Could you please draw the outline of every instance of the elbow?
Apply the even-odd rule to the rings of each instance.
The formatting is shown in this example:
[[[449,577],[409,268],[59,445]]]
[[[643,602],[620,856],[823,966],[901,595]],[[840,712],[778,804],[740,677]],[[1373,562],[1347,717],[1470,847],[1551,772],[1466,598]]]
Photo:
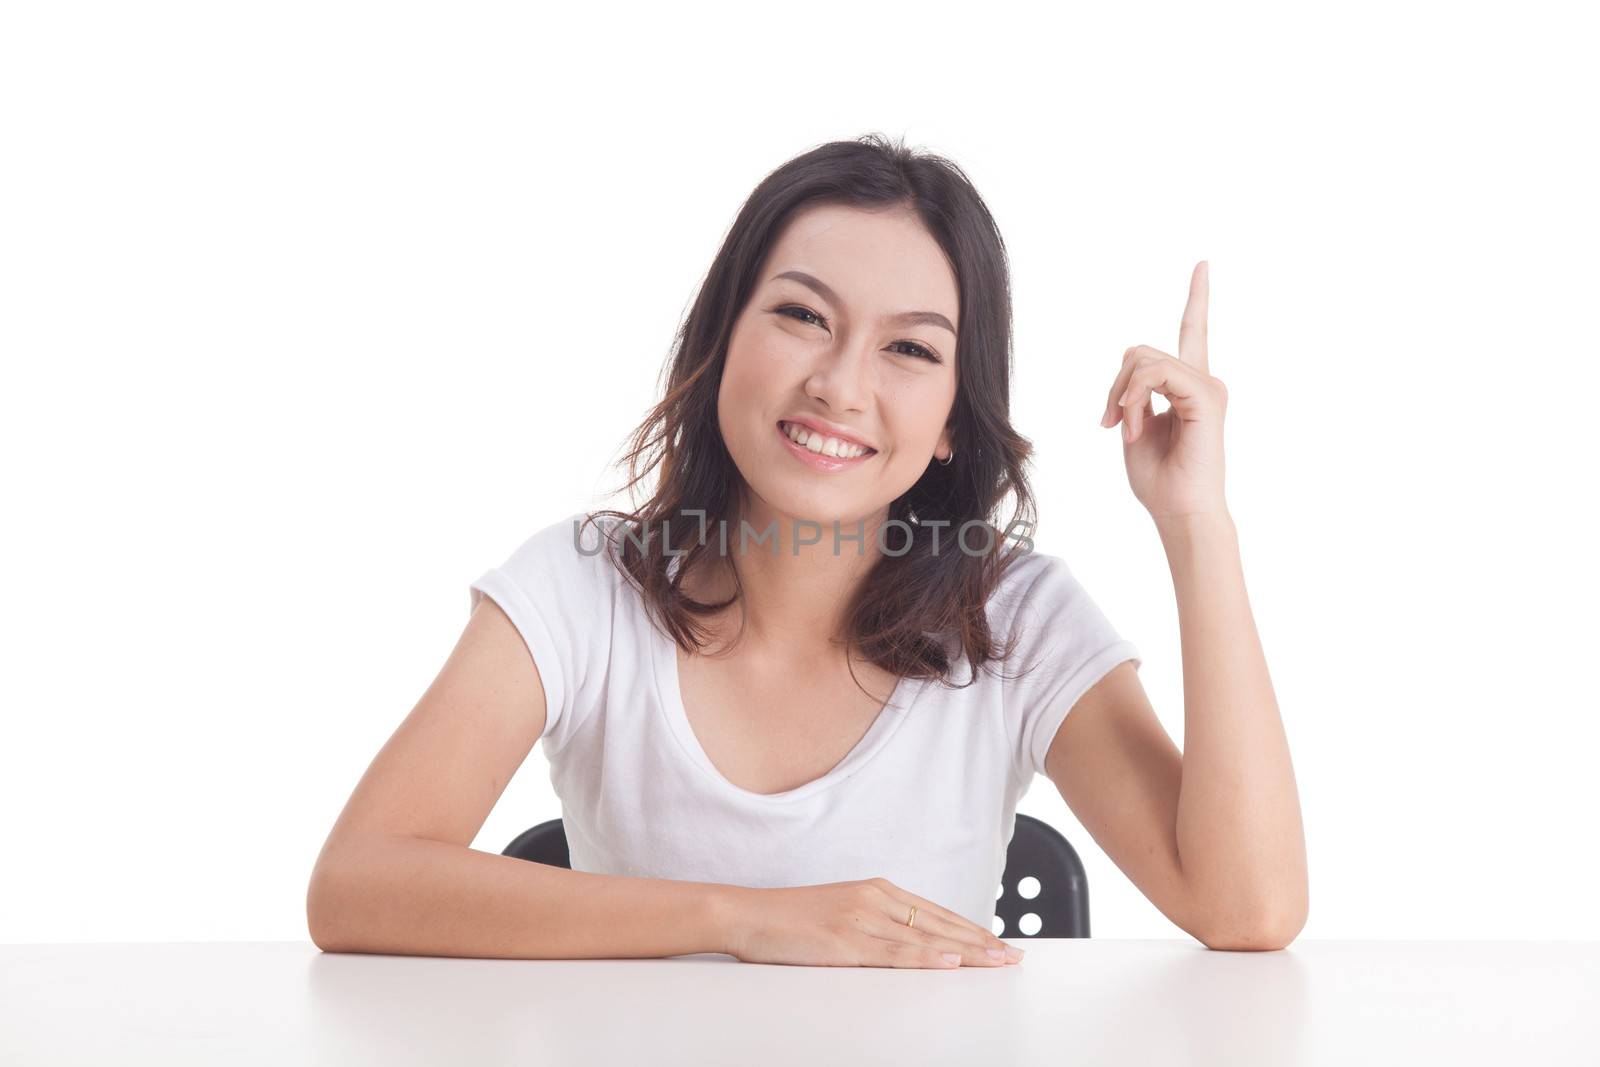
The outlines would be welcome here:
[[[1228,929],[1203,935],[1199,939],[1205,947],[1212,950],[1231,951],[1272,951],[1284,949],[1293,941],[1298,932],[1294,927],[1257,927]]]
[[[334,920],[338,910],[332,900],[330,871],[319,865],[313,872],[307,890],[305,903],[308,932],[313,943],[323,952],[344,952],[350,950],[338,933]]]
[[[317,913],[308,911],[308,931],[311,940],[318,949],[326,953],[333,953],[347,951],[324,921],[319,919]]]
[[[1221,915],[1199,926],[1195,935],[1207,949],[1231,951],[1273,951],[1285,948],[1294,941],[1304,927],[1308,911],[1305,899],[1296,902],[1253,908],[1246,912]]]

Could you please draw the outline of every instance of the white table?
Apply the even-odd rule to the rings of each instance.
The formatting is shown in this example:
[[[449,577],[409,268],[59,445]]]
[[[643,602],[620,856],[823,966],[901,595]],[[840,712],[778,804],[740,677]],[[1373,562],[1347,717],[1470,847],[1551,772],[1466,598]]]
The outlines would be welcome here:
[[[0,945],[0,1064],[74,1063],[467,1064],[806,1064],[1232,1064],[1600,1064],[1600,942],[1299,941],[1274,953],[1212,952],[1188,940],[1018,940],[1030,952],[1018,967],[940,971],[750,965],[713,954],[654,960],[481,960],[322,953],[307,942]]]

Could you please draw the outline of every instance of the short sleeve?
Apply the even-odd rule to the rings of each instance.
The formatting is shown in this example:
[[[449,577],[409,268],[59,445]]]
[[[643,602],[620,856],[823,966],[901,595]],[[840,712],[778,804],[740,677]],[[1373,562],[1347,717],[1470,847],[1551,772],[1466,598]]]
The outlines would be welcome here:
[[[500,566],[490,569],[470,586],[470,610],[475,610],[484,595],[499,605],[521,635],[537,667],[546,700],[546,725],[541,737],[548,750],[559,750],[601,698],[610,655],[615,595],[622,577],[607,557],[601,531],[611,529],[605,518],[583,527],[587,515],[581,511],[531,535]]]
[[[1045,773],[1045,758],[1062,722],[1081,696],[1120,662],[1132,659],[1137,669],[1142,660],[1134,643],[1123,638],[1061,558],[1034,550],[1011,566],[1002,579],[1001,614],[1007,621],[1006,634],[1016,633],[1016,649],[1003,668],[1002,703],[1018,771],[1024,784]]]

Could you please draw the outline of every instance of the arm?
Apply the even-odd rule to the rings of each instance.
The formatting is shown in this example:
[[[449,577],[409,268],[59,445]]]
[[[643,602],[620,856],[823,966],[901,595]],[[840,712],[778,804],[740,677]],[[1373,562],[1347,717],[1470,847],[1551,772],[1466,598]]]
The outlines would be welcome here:
[[[479,851],[454,843],[400,836],[345,840],[338,853],[319,862],[307,897],[311,938],[323,951],[489,958],[639,958],[728,951],[723,934],[727,927],[723,906],[733,887],[716,884],[591,874]]]
[[[1274,949],[1286,946],[1302,929],[1308,910],[1308,883],[1301,813],[1285,734],[1246,596],[1235,528],[1226,515],[1159,525],[1177,593],[1184,674],[1186,751],[1181,754],[1158,720],[1130,662],[1117,666],[1080,698],[1059,729],[1046,758],[1047,772],[1087,831],[1148,898],[1174,922],[1211,948]]]
[[[1131,667],[1113,669],[1067,718],[1053,743],[1061,746],[1051,776],[1098,842],[1168,916],[1213,948],[1282,948],[1301,931],[1308,911],[1308,881],[1301,814],[1286,738],[1246,594],[1235,526],[1225,503],[1223,429],[1228,390],[1208,369],[1209,266],[1202,260],[1191,274],[1189,298],[1180,325],[1178,358],[1141,344],[1127,350],[1108,396],[1101,426],[1123,425],[1124,459],[1132,491],[1153,517],[1166,552],[1175,588],[1181,632],[1186,750],[1181,756],[1156,719]],[[1170,400],[1169,410],[1156,414],[1151,400],[1156,392]]]
[[[508,958],[649,957],[725,950],[723,906],[736,887],[576,872],[469,848],[507,783],[546,728],[545,695],[537,667],[515,627],[492,599],[481,601],[441,673],[367,770],[333,828],[314,867],[305,899],[311,940],[326,951]]]
[[[1178,845],[1188,889],[1210,928],[1229,940],[1280,947],[1294,938],[1304,925],[1309,906],[1306,855],[1301,813],[1286,735],[1247,597],[1236,531],[1230,516],[1159,525],[1173,575],[1180,623],[1185,703],[1185,753],[1176,821]]]

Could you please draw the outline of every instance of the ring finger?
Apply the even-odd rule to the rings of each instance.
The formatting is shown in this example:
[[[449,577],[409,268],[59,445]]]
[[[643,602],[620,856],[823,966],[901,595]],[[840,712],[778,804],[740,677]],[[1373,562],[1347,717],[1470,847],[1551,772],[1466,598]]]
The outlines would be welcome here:
[[[922,929],[906,927],[903,923],[896,923],[892,920],[885,919],[869,927],[864,932],[886,940],[934,948],[944,952],[960,954],[963,966],[1005,966],[1009,960],[1002,949],[1000,957],[991,956],[985,946],[961,938],[938,935]]]
[[[940,943],[946,950],[962,952],[964,963],[974,963],[1004,965],[1008,960],[1005,942],[967,920],[920,898],[903,900],[890,893],[890,911],[903,909],[908,917],[913,906],[916,910],[914,924],[908,927],[904,917],[885,911],[883,927],[869,931],[877,936],[926,944]],[[995,956],[989,952],[996,949],[1001,955]]]

